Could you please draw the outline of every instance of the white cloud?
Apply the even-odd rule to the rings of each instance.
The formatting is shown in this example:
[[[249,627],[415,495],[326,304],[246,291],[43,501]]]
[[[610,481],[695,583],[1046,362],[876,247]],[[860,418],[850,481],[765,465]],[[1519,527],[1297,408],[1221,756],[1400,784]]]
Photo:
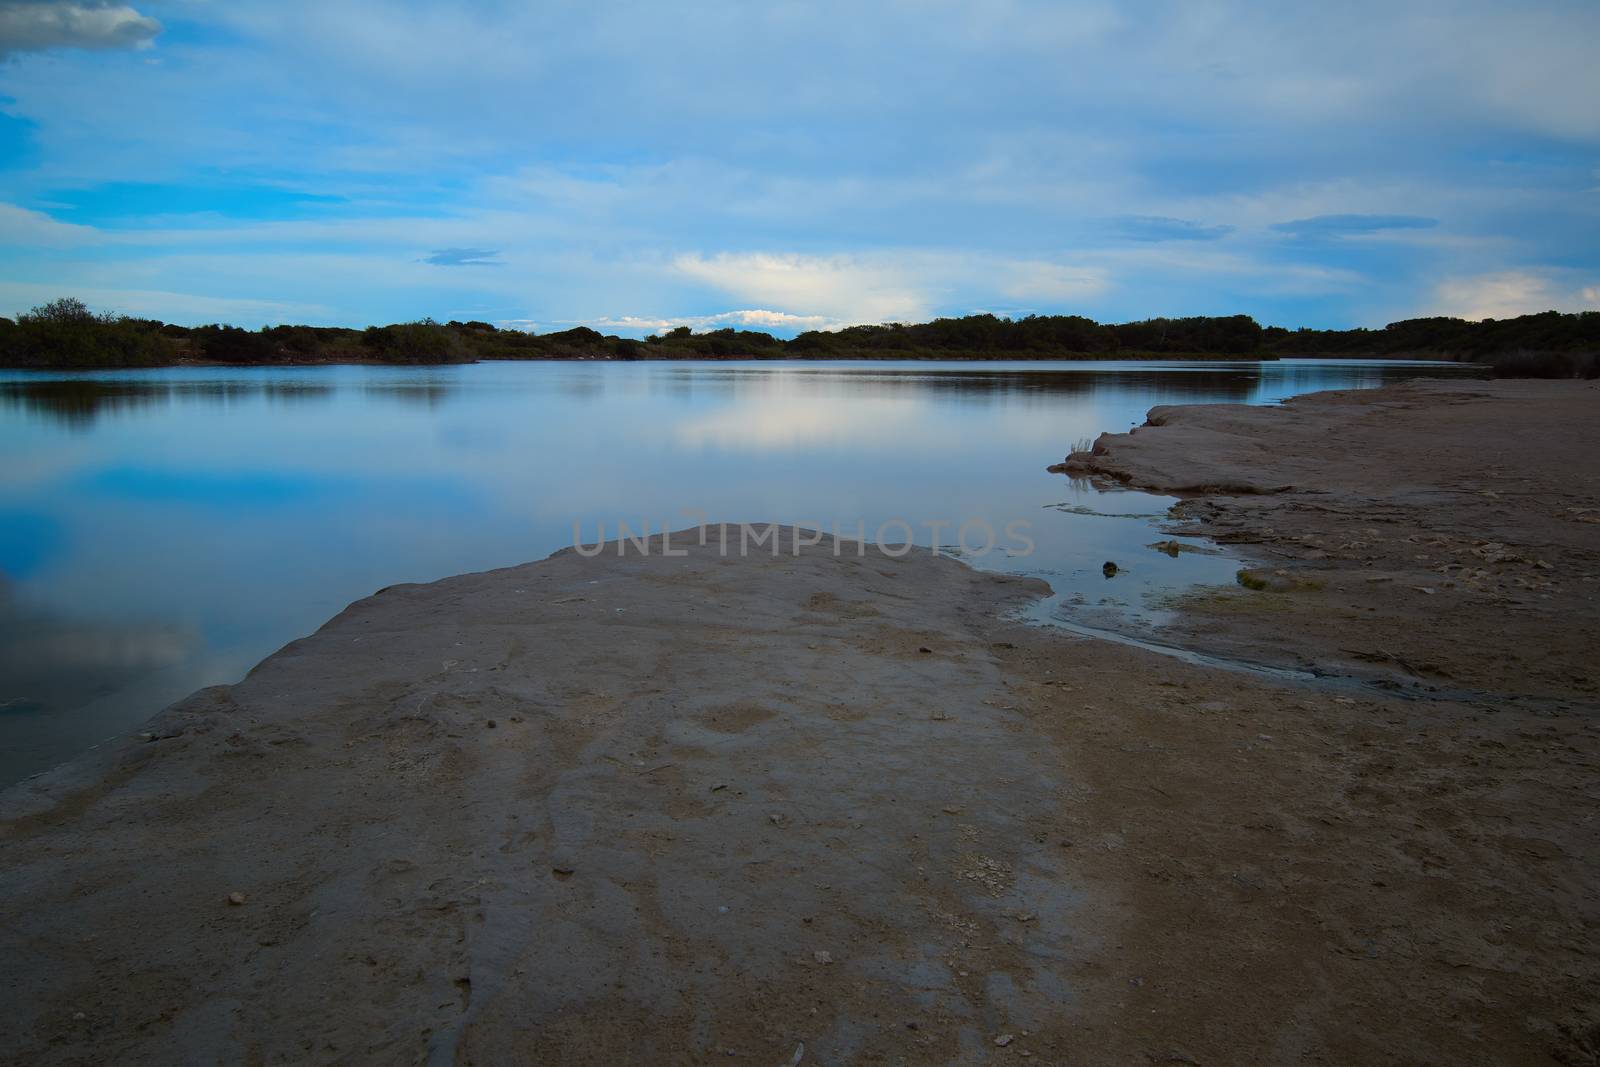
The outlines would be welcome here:
[[[327,319],[331,314],[330,309],[322,305],[239,298],[217,297],[167,291],[102,288],[87,288],[75,285],[0,281],[0,313],[21,311],[65,295],[77,296],[97,311],[181,321],[286,322]]]
[[[790,328],[811,329],[824,328],[835,322],[822,316],[810,315],[798,315],[762,309],[744,309],[705,318],[702,323],[708,326],[714,325],[721,326],[728,325],[755,328]]]
[[[0,57],[18,52],[47,50],[56,48],[113,49],[146,47],[162,28],[160,22],[128,6],[89,2],[59,2],[55,0],[0,0]]]
[[[173,0],[155,13],[204,29],[163,40],[163,66],[135,70],[92,53],[0,65],[0,95],[38,167],[9,172],[13,200],[43,207],[54,193],[128,180],[171,185],[171,206],[94,232],[0,206],[0,239],[39,254],[9,253],[9,277],[71,280],[89,288],[257,297],[291,306],[327,301],[343,323],[411,315],[582,322],[621,332],[745,325],[778,331],[971,312],[1080,312],[1097,318],[1240,311],[1293,325],[1385,321],[1424,312],[1442,275],[1480,278],[1522,262],[1594,265],[1591,165],[1600,125],[1600,66],[1585,61],[1600,24],[1595,0],[1546,0],[1531,12],[1485,1],[1261,7],[1234,0],[1128,6],[1092,0],[896,0],[876,8],[826,0],[803,5],[639,4],[396,5],[374,0]],[[182,213],[185,182],[216,174],[266,175],[343,202],[282,222]],[[1272,223],[1348,215],[1438,217],[1440,226],[1346,236],[1337,250],[1290,246]],[[40,25],[78,11],[108,41],[141,0],[0,0],[0,25]],[[494,269],[443,271],[415,259],[459,249],[502,249]],[[1227,240],[1153,242],[1136,237],[1223,235]],[[1552,295],[1580,295],[1592,269]],[[1489,160],[1483,146],[1519,146]]]
[[[1591,309],[1600,299],[1600,286],[1576,286],[1565,284],[1555,272],[1515,270],[1444,280],[1436,288],[1436,314],[1449,315],[1472,320],[1508,318],[1551,310],[1572,311]]]
[[[61,222],[45,214],[0,201],[0,245],[11,245],[55,248],[77,246],[97,242],[99,233],[91,227]]]
[[[555,329],[579,324],[603,331],[618,331],[628,336],[662,332],[686,326],[696,332],[729,327],[790,332],[837,328],[844,324],[828,317],[816,315],[799,315],[763,309],[743,309],[699,316],[655,317],[629,315],[604,317],[552,324]],[[532,328],[538,325],[530,320],[517,320],[518,328]]]
[[[1057,305],[1097,296],[1109,287],[1106,272],[1101,268],[985,254],[968,255],[937,250],[851,255],[819,256],[767,253],[724,253],[713,256],[683,255],[672,260],[674,270],[735,296],[782,308],[781,314],[845,324],[921,321],[938,313],[962,313],[967,307],[1001,298]]]
[[[852,322],[877,322],[925,318],[929,305],[926,295],[913,284],[902,269],[890,264],[874,264],[853,256],[824,257],[765,253],[725,253],[712,256],[682,255],[673,260],[674,269],[684,275],[741,298],[785,308],[804,309],[802,314],[821,315]]]
[[[1108,287],[1108,275],[1103,268],[1066,265],[1042,261],[998,262],[995,283],[999,294],[1012,299],[1057,304],[1088,299],[1102,294]]]

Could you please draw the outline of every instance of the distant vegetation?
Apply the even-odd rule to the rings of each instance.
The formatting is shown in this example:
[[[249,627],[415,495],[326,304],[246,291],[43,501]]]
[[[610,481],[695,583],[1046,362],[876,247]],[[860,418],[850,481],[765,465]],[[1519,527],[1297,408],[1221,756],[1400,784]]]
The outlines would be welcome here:
[[[863,325],[835,331],[810,331],[787,341],[759,331],[724,329],[694,334],[687,326],[640,341],[581,327],[544,334],[502,329],[483,321],[438,323],[429,319],[362,330],[282,325],[253,331],[222,324],[186,327],[151,320],[93,314],[82,302],[68,298],[38,307],[14,321],[0,317],[0,366],[42,368],[115,368],[201,362],[255,365],[338,362],[418,364],[460,363],[483,359],[962,359],[977,360],[1195,358],[1273,359],[1296,356],[1355,358],[1423,358],[1487,363],[1506,374],[1543,377],[1598,376],[1600,366],[1600,312],[1534,314],[1506,320],[1417,319],[1394,323],[1380,330],[1294,330],[1261,326],[1248,316],[1164,318],[1108,325],[1080,316],[1029,316],[1013,319],[984,314],[913,324]]]
[[[63,298],[37,307],[13,320],[0,318],[0,364],[16,367],[70,368],[75,367],[146,367],[172,362],[172,351],[160,334],[160,324],[127,318],[93,314],[79,299]]]
[[[1287,330],[1271,326],[1264,331],[1264,348],[1282,357],[1307,356],[1363,358],[1436,358],[1489,364],[1504,375],[1522,377],[1600,377],[1600,310],[1567,314],[1549,311],[1509,319],[1472,321],[1446,317],[1419,318],[1392,323],[1380,330]]]

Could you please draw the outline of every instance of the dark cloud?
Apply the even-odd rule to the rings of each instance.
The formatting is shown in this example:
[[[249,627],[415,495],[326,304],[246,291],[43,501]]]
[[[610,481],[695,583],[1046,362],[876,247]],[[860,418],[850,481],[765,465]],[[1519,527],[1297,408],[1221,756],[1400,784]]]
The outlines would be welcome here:
[[[499,266],[503,264],[493,258],[499,255],[499,250],[488,250],[469,248],[445,248],[435,250],[420,261],[425,263],[442,266]]]
[[[1125,237],[1139,241],[1206,241],[1217,240],[1233,232],[1234,227],[1227,225],[1210,225],[1188,220],[1159,216],[1129,215],[1120,217],[1116,221],[1117,230]]]
[[[1433,228],[1439,220],[1427,217],[1403,215],[1351,214],[1330,214],[1273,224],[1272,229],[1297,237],[1308,238],[1367,234],[1388,230]]]
[[[0,0],[0,59],[17,53],[65,48],[90,49],[130,49],[147,45],[162,29],[160,22],[128,6],[89,0]]]

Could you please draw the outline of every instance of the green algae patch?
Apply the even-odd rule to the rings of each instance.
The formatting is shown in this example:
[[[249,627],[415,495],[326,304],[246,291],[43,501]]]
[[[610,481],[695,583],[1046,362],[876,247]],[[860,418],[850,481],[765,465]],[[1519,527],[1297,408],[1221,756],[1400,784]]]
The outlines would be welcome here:
[[[1326,584],[1321,580],[1299,577],[1282,570],[1268,572],[1262,569],[1242,568],[1236,573],[1236,581],[1239,586],[1254,591],[1285,593],[1320,591]]]

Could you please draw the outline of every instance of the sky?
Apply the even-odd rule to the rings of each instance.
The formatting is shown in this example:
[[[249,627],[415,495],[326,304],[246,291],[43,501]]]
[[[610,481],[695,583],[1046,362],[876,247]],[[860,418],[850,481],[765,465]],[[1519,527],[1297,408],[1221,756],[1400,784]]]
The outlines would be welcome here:
[[[1600,13],[1595,0],[1301,3],[977,0],[458,3],[268,0],[0,0],[0,315],[69,294],[99,309],[184,323],[361,325],[421,318],[480,320],[543,332],[581,324],[635,336],[680,325],[794,331],[972,313],[1086,315],[1103,321],[1240,312],[1279,326],[1350,327],[1438,313],[1475,318],[1600,307]]]

